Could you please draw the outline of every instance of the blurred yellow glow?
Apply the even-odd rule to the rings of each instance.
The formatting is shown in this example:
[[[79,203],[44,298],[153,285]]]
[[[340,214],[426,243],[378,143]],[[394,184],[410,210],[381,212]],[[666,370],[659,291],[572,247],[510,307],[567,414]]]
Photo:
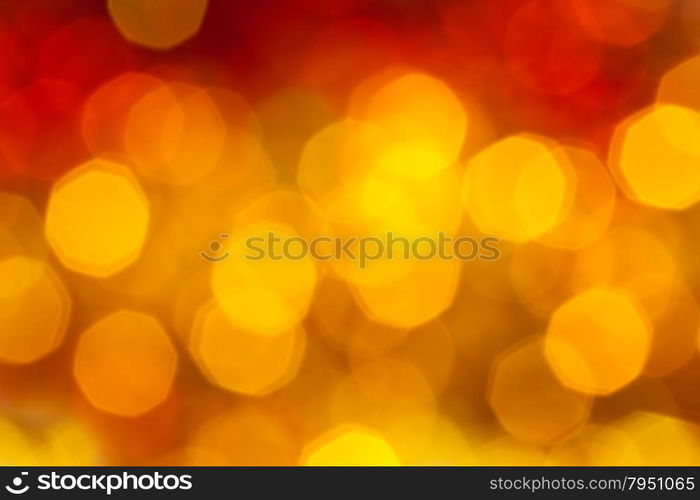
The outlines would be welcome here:
[[[202,370],[213,383],[230,391],[251,395],[264,395],[278,389],[294,377],[299,367],[304,352],[306,335],[302,327],[292,327],[275,335],[260,335],[255,332],[245,330],[231,323],[224,311],[214,302],[204,306],[197,315],[189,342],[189,348],[194,358]]]
[[[243,227],[255,224],[261,220],[269,220],[293,228],[308,241],[320,235],[326,235],[326,222],[318,208],[309,197],[294,191],[282,189],[278,189],[267,193],[256,199],[238,212],[235,222],[236,227]]]
[[[447,309],[453,301],[458,282],[461,262],[456,260],[441,260],[435,259],[430,261],[412,261],[404,274],[396,279],[385,284],[377,283],[353,283],[352,288],[360,305],[368,316],[376,321],[400,328],[411,328],[422,324],[436,317]]]
[[[507,352],[494,362],[489,385],[488,400],[500,423],[511,435],[525,442],[544,445],[556,443],[569,435],[585,423],[588,417],[591,403],[590,397],[562,386],[557,377],[548,365],[544,355],[544,342],[539,336]]]
[[[268,253],[269,233],[273,233],[278,240],[271,245],[278,257],[282,255],[282,250],[287,238],[299,235],[289,227],[275,222],[262,221],[242,228],[230,236],[224,248],[229,258],[216,264],[212,272],[212,286],[215,297],[232,324],[246,330],[264,335],[273,335],[289,330],[306,315],[313,296],[317,278],[316,266],[309,255],[299,259],[282,258],[275,260]],[[261,238],[253,243],[267,254],[259,260],[248,259],[245,255],[256,256],[258,251],[250,251],[245,242],[254,237]]]
[[[700,56],[695,56],[677,65],[664,75],[659,85],[657,96],[657,101],[661,104],[671,104],[688,107],[696,111],[700,111],[700,97],[694,90],[700,86]]]
[[[313,466],[397,466],[402,465],[390,446],[383,438],[372,431],[364,428],[345,425],[334,429],[316,439],[305,448],[302,460],[302,465]]]
[[[611,149],[611,165],[621,177],[622,186],[628,197],[643,204],[659,208],[678,210],[687,208],[700,200],[700,113],[686,108],[674,105],[661,105],[646,110],[635,115],[619,126],[615,133]]]
[[[624,429],[620,429],[614,426],[589,425],[570,440],[552,449],[547,460],[547,465],[555,466],[642,466],[644,463],[631,436]]]
[[[629,434],[642,460],[642,465],[665,466],[696,466],[700,461],[700,432],[697,426],[691,423],[665,415],[645,412],[636,412],[619,424],[622,429]]]
[[[459,181],[459,174],[455,168],[446,168],[432,176],[418,179],[399,175],[395,172],[383,170],[380,164],[365,176],[360,189],[355,216],[376,232],[383,233],[390,231],[397,235],[415,237],[438,231],[450,233],[456,230],[461,220]]]
[[[124,138],[127,151],[141,172],[164,182],[176,184],[189,184],[204,177],[216,167],[223,153],[227,134],[226,125],[216,103],[206,90],[190,85],[178,83],[158,86],[134,104],[130,112]]]
[[[585,149],[566,146],[559,149],[572,167],[576,178],[576,187],[571,206],[565,218],[551,231],[545,234],[541,239],[546,244],[565,249],[577,249],[593,242],[603,235],[609,224],[612,216],[616,198],[616,188],[606,168],[594,153]]]
[[[463,187],[463,201],[468,213],[481,232],[517,242],[525,241],[538,237],[554,227],[565,213],[574,188],[564,170],[566,166],[559,155],[555,155],[547,143],[535,136],[521,135],[510,137],[493,144],[472,158],[467,167]]]
[[[36,448],[28,437],[10,420],[4,417],[0,417],[0,442],[2,442],[2,447],[0,447],[0,465],[5,466],[26,466],[35,465]]]
[[[46,431],[46,440],[39,449],[37,455],[37,465],[52,466],[99,466],[104,464],[104,458],[98,442],[94,434],[85,425],[71,421],[60,421],[51,425]]]
[[[649,353],[652,332],[651,327],[643,311],[628,294],[610,289],[600,288],[586,291],[574,297],[560,307],[552,316],[546,338],[546,354],[549,362],[564,384],[574,389],[590,394],[609,394],[620,389],[638,377],[643,369]]]
[[[336,388],[331,409],[334,421],[338,423],[349,421],[370,426],[383,431],[397,422],[411,416],[420,415],[434,411],[436,398],[428,381],[418,368],[411,363],[387,357],[354,364],[351,375],[347,376]]]
[[[386,134],[392,145],[383,158],[383,164],[391,170],[404,176],[418,178],[424,178],[434,174],[453,163],[459,155],[467,128],[467,117],[459,100],[445,83],[426,74],[410,73],[389,82],[370,97],[365,110],[363,118],[369,123],[379,126]]]
[[[359,306],[346,282],[327,273],[319,284],[317,292],[309,314],[309,320],[315,325],[315,329],[323,338],[334,346],[345,350],[358,357],[371,357],[385,353],[402,342],[409,332],[405,329],[393,327],[368,319]]]
[[[149,221],[149,208],[147,199],[137,182],[123,165],[101,159],[94,159],[74,169],[57,182],[52,191],[46,214],[46,237],[61,263],[71,270],[97,277],[105,277],[122,270],[138,258],[147,233]]]
[[[256,108],[265,134],[265,144],[278,171],[282,177],[293,179],[297,172],[298,163],[305,141],[336,119],[336,112],[333,101],[319,89],[303,86],[294,85],[282,89],[261,101]]]
[[[177,365],[177,354],[170,340],[158,321],[149,315],[123,309],[103,318],[84,331],[80,337],[73,364],[73,372],[84,395],[94,406],[104,411],[123,416],[137,416],[149,411],[164,401],[170,392]]]
[[[650,318],[655,318],[664,313],[668,307],[677,285],[678,277],[677,260],[669,247],[671,242],[667,239],[663,241],[653,232],[636,224],[634,225],[622,225],[610,230],[604,237],[579,252],[576,258],[570,283],[575,291],[581,292],[591,288],[603,286],[623,289],[635,296]]]
[[[389,358],[409,363],[418,369],[430,386],[434,395],[440,395],[448,386],[451,380],[456,359],[455,353],[456,349],[455,340],[452,333],[442,320],[438,319],[427,323],[409,331],[404,340],[389,353]],[[358,355],[356,344],[352,344],[351,355]]]
[[[263,407],[248,405],[223,414],[208,422],[197,432],[187,451],[186,464],[192,466],[290,466],[296,464],[299,451],[296,437],[293,433],[292,425],[277,413]]]
[[[62,342],[71,310],[71,302],[62,283],[49,266],[43,262],[24,257],[13,257],[0,262],[0,360],[7,362],[20,364],[33,362],[52,352]]]
[[[48,252],[48,247],[44,238],[43,219],[31,202],[22,197],[0,191],[0,259],[20,255],[44,260]]]
[[[511,254],[509,274],[510,281],[520,300],[534,314],[547,318],[560,304],[563,296],[571,293],[571,284],[570,280],[571,272],[575,259],[571,253],[557,248],[550,247],[538,242],[529,242],[516,247]]]
[[[173,48],[196,34],[200,27],[207,9],[208,0],[108,0],[108,8],[110,16],[123,36],[128,40],[136,44],[150,48],[163,50]]]
[[[575,18],[591,37],[616,46],[633,46],[646,40],[660,29],[663,25],[673,0],[569,0]]]
[[[129,113],[133,105],[147,94],[162,86],[162,82],[156,77],[143,73],[134,73],[130,72],[121,75],[106,83],[91,94],[84,105],[82,115],[82,134],[87,146],[96,156],[107,155],[120,157],[125,155],[124,133],[126,129]]]
[[[457,423],[446,417],[433,412],[426,412],[398,419],[385,429],[383,433],[395,452],[401,463],[408,466],[456,466],[469,464],[473,458],[473,447],[468,438],[468,434],[463,431]]]
[[[339,198],[344,198],[350,193],[357,193],[367,174],[374,167],[376,154],[387,141],[381,129],[366,123],[352,120],[345,120],[333,124],[320,131],[307,142],[302,152],[298,172],[298,183],[303,192],[315,200],[324,211]]]
[[[476,453],[476,462],[470,465],[485,466],[515,467],[532,466],[543,466],[546,462],[547,456],[543,448],[517,440],[509,436],[504,436],[495,439],[487,443],[478,449]]]
[[[694,347],[697,339],[700,325],[700,310],[693,294],[684,284],[677,283],[674,291],[669,300],[669,305],[663,313],[658,318],[654,318],[654,330],[649,357],[644,369],[645,373],[652,376],[663,377],[682,367],[691,361],[695,355]]]

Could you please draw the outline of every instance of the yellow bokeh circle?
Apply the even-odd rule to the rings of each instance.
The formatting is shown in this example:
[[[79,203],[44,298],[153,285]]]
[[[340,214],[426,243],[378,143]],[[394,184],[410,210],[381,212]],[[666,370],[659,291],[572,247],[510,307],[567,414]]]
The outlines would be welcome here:
[[[562,305],[552,316],[546,338],[546,355],[549,362],[564,384],[581,392],[593,394],[609,394],[622,388],[639,376],[643,369],[649,353],[652,333],[650,324],[643,310],[629,294],[615,289],[595,288],[581,293]]]
[[[137,416],[149,411],[164,401],[170,392],[177,365],[177,354],[171,341],[157,320],[149,315],[129,310],[122,310],[103,318],[83,332],[80,338],[74,358],[73,373],[83,393],[94,406],[104,411],[124,416]]]
[[[149,207],[147,199],[137,182],[125,166],[106,160],[94,159],[72,170],[55,184],[47,207],[45,232],[50,245],[63,265],[74,271],[97,277],[105,277],[115,274],[128,266],[138,258],[145,240],[149,223]]]
[[[0,262],[0,361],[19,364],[32,362],[50,353],[61,343],[66,329],[71,308],[71,302],[62,283],[49,266],[43,262],[25,257],[13,257]]]

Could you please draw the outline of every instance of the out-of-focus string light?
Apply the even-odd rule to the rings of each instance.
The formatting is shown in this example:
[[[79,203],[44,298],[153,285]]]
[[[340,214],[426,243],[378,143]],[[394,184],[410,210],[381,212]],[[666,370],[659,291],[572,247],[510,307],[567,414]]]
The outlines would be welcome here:
[[[384,439],[371,430],[353,426],[341,426],[321,436],[308,445],[304,451],[301,465],[314,466],[396,466],[401,465],[394,451]]]
[[[672,4],[672,0],[569,0],[574,15],[584,29],[594,38],[613,45],[622,46],[631,46],[641,43],[657,32],[663,25],[669,10]]]
[[[68,420],[61,420],[50,425],[45,431],[46,439],[39,448],[38,452],[37,465],[52,466],[98,466],[104,464],[104,455],[94,431],[87,426],[78,421]]]
[[[462,146],[467,127],[467,116],[459,100],[444,82],[427,75],[416,73],[411,73],[395,79],[378,90],[368,101],[362,117],[366,121],[381,128],[387,136],[389,142],[384,153],[386,159],[381,165],[402,176],[420,178],[426,178],[451,165],[457,158]],[[415,99],[418,94],[421,98]]]
[[[640,466],[644,464],[632,438],[625,430],[612,426],[605,426],[592,424],[586,427],[569,440],[553,448],[547,458],[546,464],[552,466],[581,466],[585,465],[598,466]]]
[[[149,315],[129,310],[122,310],[100,319],[81,334],[73,362],[73,373],[85,397],[98,409],[121,416],[137,416],[145,413],[162,403],[170,393],[177,366],[177,354],[172,343],[158,321]]]
[[[315,326],[315,330],[331,345],[350,352],[361,358],[375,356],[386,353],[405,339],[409,332],[405,329],[393,327],[368,319],[357,303],[348,284],[343,279],[326,273],[319,283],[316,296],[309,313],[309,321]]]
[[[611,287],[626,290],[637,298],[649,318],[655,318],[666,311],[673,295],[678,278],[678,267],[674,255],[668,245],[669,240],[663,241],[651,231],[639,226],[623,225],[611,229],[602,239],[581,250],[576,256],[570,283],[574,290],[580,292],[597,287]]]
[[[77,125],[82,98],[77,88],[70,82],[53,78],[40,78],[22,88],[0,104],[0,158],[6,166],[3,173],[21,174],[36,179],[51,180],[65,172],[85,158],[85,146],[80,136]]]
[[[98,277],[107,277],[125,268],[138,258],[147,233],[150,215],[148,202],[138,183],[125,166],[106,160],[94,159],[74,169],[56,183],[50,197],[46,215],[46,236],[52,248],[63,265],[77,272]]]
[[[510,282],[521,302],[534,314],[547,318],[561,303],[561,297],[571,293],[571,269],[574,264],[574,256],[563,250],[546,246],[538,242],[531,242],[520,245],[514,249],[510,259],[510,265],[509,274]]]
[[[213,268],[211,280],[214,295],[224,312],[235,326],[264,335],[276,335],[289,330],[305,316],[312,300],[317,279],[316,265],[308,254],[298,259],[283,258],[279,259],[272,258],[271,251],[277,256],[293,254],[283,252],[285,246],[289,252],[300,251],[300,245],[285,245],[293,237],[300,238],[299,234],[288,226],[270,221],[258,220],[254,224],[244,226],[231,235],[224,247],[228,257]],[[248,244],[258,249],[251,251]],[[264,252],[264,257],[260,259],[259,252]],[[272,242],[271,234],[278,239]]]
[[[0,257],[4,258],[12,256],[21,255],[36,258],[42,260],[48,254],[48,247],[43,234],[43,219],[31,202],[23,197],[8,193],[0,192]]]
[[[312,200],[300,193],[289,190],[277,189],[264,194],[240,210],[236,215],[235,224],[238,228],[257,223],[262,220],[271,220],[289,227],[293,228],[308,241],[325,234],[326,222],[323,216]]]
[[[50,267],[43,262],[31,258],[16,256],[0,262],[0,332],[0,361],[16,364],[30,363],[47,355],[59,346],[63,340],[71,309],[71,302],[62,283]],[[42,313],[36,314],[37,309]]]
[[[3,443],[0,449],[0,463],[5,466],[30,465],[35,465],[36,450],[28,436],[24,434],[20,428],[5,416],[0,419],[0,437]]]
[[[682,62],[670,70],[662,77],[657,94],[657,102],[660,104],[667,104],[687,107],[696,111],[700,111],[700,97],[692,90],[700,84],[700,56],[696,56]]]
[[[501,436],[490,441],[478,449],[476,453],[476,462],[472,465],[487,466],[514,466],[518,467],[529,466],[542,466],[546,464],[547,454],[541,447],[526,443],[509,436]]]
[[[230,391],[248,395],[266,395],[287,383],[297,372],[304,350],[306,334],[301,327],[290,326],[288,330],[279,331],[274,335],[261,335],[255,331],[246,330],[237,325],[231,323],[226,314],[216,302],[212,302],[201,309],[196,317],[189,342],[190,351],[198,364],[213,383]]]
[[[124,140],[124,134],[132,106],[143,97],[161,86],[163,82],[154,76],[144,73],[129,72],[118,76],[104,84],[92,93],[86,101],[82,113],[82,134],[86,144],[95,156],[113,156],[118,158],[126,155]]]
[[[473,454],[474,450],[468,433],[454,421],[446,416],[433,412],[426,412],[407,416],[394,422],[383,431],[384,435],[402,464],[410,466],[459,466],[471,464],[474,460]]]
[[[38,55],[38,69],[42,75],[71,82],[82,88],[90,89],[96,84],[122,71],[129,70],[137,60],[131,46],[123,41],[108,18],[101,16],[85,16],[55,30],[42,40]]]
[[[165,50],[172,48],[182,43],[196,34],[201,26],[207,8],[208,0],[108,0],[108,7],[109,13],[118,29],[126,39],[132,42],[149,48]]]
[[[548,364],[544,354],[544,341],[540,338],[535,338],[507,352],[494,362],[489,387],[488,400],[499,421],[510,434],[522,441],[537,444],[551,444],[561,440],[583,425],[588,418],[591,402],[590,397],[563,386]]]
[[[644,368],[645,373],[652,376],[663,377],[675,371],[688,364],[693,358],[695,353],[693,348],[700,329],[700,310],[694,296],[689,288],[680,282],[676,284],[670,297],[668,306],[654,321],[654,330],[649,357]]]
[[[188,465],[197,466],[217,465],[242,466],[288,466],[296,464],[299,451],[299,444],[292,425],[282,416],[268,408],[247,405],[225,413],[206,423],[197,431],[192,441],[188,444],[185,461]]]
[[[628,196],[634,200],[657,208],[679,210],[687,208],[700,200],[700,112],[674,105],[661,105],[643,111],[626,120],[616,131],[611,148],[611,165],[620,176],[623,188]]]
[[[298,182],[303,192],[312,197],[324,211],[336,204],[338,199],[344,200],[349,194],[357,192],[366,175],[373,167],[373,154],[380,150],[386,139],[380,128],[355,120],[345,120],[326,127],[308,140],[301,155],[298,171]]]
[[[700,459],[700,429],[694,424],[667,415],[645,412],[635,412],[620,423],[620,427],[629,434],[642,460],[642,465],[669,466],[689,466],[697,464]]]
[[[226,127],[222,116],[214,102],[205,90],[186,84],[174,83],[157,87],[134,104],[130,111],[124,137],[126,148],[132,160],[141,172],[162,181],[177,184],[188,184],[202,178],[216,166],[223,152],[226,138]]]
[[[447,309],[453,301],[458,282],[461,262],[454,260],[443,261],[439,260],[430,261],[413,261],[403,276],[384,284],[378,283],[354,283],[353,289],[360,304],[369,317],[392,326],[403,328],[415,327],[436,317]]]
[[[551,231],[542,236],[541,241],[548,245],[566,249],[578,249],[592,243],[604,234],[611,220],[616,200],[616,188],[607,170],[595,153],[582,148],[563,146],[560,151],[565,156],[572,168],[575,179],[575,190],[571,206],[563,221]]]
[[[435,395],[427,379],[415,365],[389,357],[386,357],[354,364],[352,373],[340,382],[336,388],[331,409],[334,421],[338,423],[350,421],[367,425],[382,431],[396,422],[407,417],[433,412],[435,408]]]
[[[570,169],[563,158],[553,153],[553,145],[537,136],[520,135],[510,137],[491,145],[470,160],[465,175],[463,189],[463,202],[468,213],[481,232],[517,242],[522,242],[538,237],[556,226],[568,209],[574,186]]]
[[[599,288],[581,293],[562,305],[552,316],[545,342],[547,359],[562,382],[573,389],[592,394],[610,394],[629,384],[641,374],[648,357],[652,336],[651,325],[643,311],[628,294],[609,289]]]
[[[602,52],[599,42],[590,38],[570,17],[558,2],[536,0],[528,3],[515,13],[510,20],[505,40],[505,53],[510,71],[522,84],[537,91],[557,95],[566,95],[579,89],[595,77],[599,69]]]

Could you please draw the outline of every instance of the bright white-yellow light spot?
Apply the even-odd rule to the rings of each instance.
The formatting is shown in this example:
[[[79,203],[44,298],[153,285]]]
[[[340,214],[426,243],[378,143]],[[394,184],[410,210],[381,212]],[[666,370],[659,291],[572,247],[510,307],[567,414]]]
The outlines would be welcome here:
[[[546,354],[549,362],[564,384],[582,392],[594,394],[609,394],[620,389],[634,380],[641,373],[649,353],[651,338],[650,324],[642,310],[628,294],[610,289],[600,288],[586,291],[576,296],[561,306],[552,316],[546,338]]]
[[[108,0],[108,6],[109,14],[119,30],[126,39],[136,44],[155,49],[169,49],[178,45],[196,34],[200,27],[207,8],[208,0]]]
[[[83,393],[94,406],[104,411],[124,416],[137,416],[149,411],[164,401],[170,391],[176,371],[177,355],[169,338],[157,320],[145,314],[124,310],[105,317],[86,330],[80,337],[73,364],[73,372]]]
[[[50,353],[62,342],[71,308],[70,300],[61,281],[45,263],[33,259],[21,257],[14,257],[0,262],[0,360],[12,363],[30,363]]]
[[[45,231],[48,241],[62,264],[71,270],[97,277],[109,276],[125,268],[138,258],[147,233],[149,218],[148,202],[138,183],[123,165],[96,158],[71,171],[57,182],[52,191],[47,210]]]
[[[658,208],[679,210],[687,208],[700,200],[700,113],[676,105],[662,105],[645,111],[633,117],[618,128],[615,134],[611,151],[611,164],[621,176],[622,186],[628,196],[638,202]]]
[[[305,331],[300,327],[295,327],[272,336],[258,334],[233,325],[219,306],[214,302],[203,307],[197,315],[190,340],[190,351],[200,367],[213,383],[228,390],[249,395],[265,395],[279,388],[293,378],[298,368],[304,351],[305,341]]]
[[[553,153],[546,143],[537,137],[521,135],[510,137],[490,146],[478,154],[469,162],[464,180],[463,200],[468,213],[482,232],[517,242],[526,241],[537,237],[551,229],[559,222],[567,205],[573,187],[567,180],[561,158]]]
[[[308,445],[304,453],[302,464],[309,466],[395,466],[402,465],[391,447],[383,438],[372,431],[350,426],[341,426],[318,438]]]

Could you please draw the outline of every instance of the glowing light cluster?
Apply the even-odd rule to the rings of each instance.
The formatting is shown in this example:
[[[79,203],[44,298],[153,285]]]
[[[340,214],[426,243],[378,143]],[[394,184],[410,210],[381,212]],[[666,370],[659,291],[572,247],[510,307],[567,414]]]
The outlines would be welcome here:
[[[97,8],[94,2],[5,1],[0,11],[0,444],[0,461],[13,465],[699,465],[700,445],[696,396],[700,350],[697,249],[700,245],[700,5],[697,0],[339,1],[109,0]],[[462,260],[404,256],[405,243],[442,234],[456,238],[492,239],[496,258]],[[362,238],[385,240],[391,232],[395,247],[369,259],[289,257],[289,242],[328,238],[315,250],[327,255],[337,240],[358,255]]]

